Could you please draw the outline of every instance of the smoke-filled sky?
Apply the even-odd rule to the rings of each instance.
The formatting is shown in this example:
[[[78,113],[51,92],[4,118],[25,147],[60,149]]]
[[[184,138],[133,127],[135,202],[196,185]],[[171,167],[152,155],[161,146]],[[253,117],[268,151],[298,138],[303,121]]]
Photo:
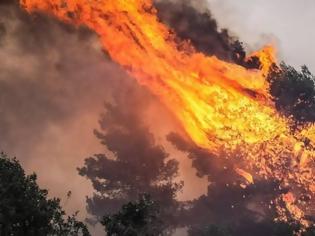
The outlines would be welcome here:
[[[315,49],[314,45],[315,39],[315,32],[313,24],[315,21],[315,2],[311,0],[302,0],[298,1],[294,0],[274,0],[270,1],[252,0],[208,0],[210,8],[215,17],[218,21],[220,26],[227,28],[240,37],[242,41],[250,45],[254,49],[258,46],[271,41],[275,42],[279,51],[279,56],[288,63],[295,66],[308,65],[311,71],[315,72],[315,60],[314,62]]]
[[[84,218],[85,211],[85,197],[92,194],[91,184],[78,174],[77,168],[82,166],[84,159],[96,153],[104,152],[104,148],[93,134],[93,130],[99,128],[98,122],[100,114],[104,111],[103,103],[112,101],[112,97],[121,100],[134,100],[137,94],[146,104],[146,109],[138,104],[137,109],[121,103],[121,110],[137,112],[142,108],[146,111],[145,122],[153,124],[158,143],[164,142],[167,132],[177,130],[165,108],[144,89],[131,78],[117,65],[110,60],[102,50],[97,37],[89,31],[82,28],[78,29],[68,26],[46,16],[31,16],[21,10],[14,4],[0,3],[0,57],[5,58],[0,65],[0,134],[0,150],[18,158],[28,173],[35,171],[39,177],[39,182],[42,187],[48,188],[50,195],[65,198],[68,191],[72,191],[72,196],[70,201],[63,199],[64,207],[71,212],[80,210]],[[206,191],[206,185],[195,176],[196,171],[191,169],[190,162],[182,162],[181,168],[187,178],[182,176],[188,184],[185,192],[185,198],[193,198]],[[172,149],[172,157],[182,158],[183,155]]]

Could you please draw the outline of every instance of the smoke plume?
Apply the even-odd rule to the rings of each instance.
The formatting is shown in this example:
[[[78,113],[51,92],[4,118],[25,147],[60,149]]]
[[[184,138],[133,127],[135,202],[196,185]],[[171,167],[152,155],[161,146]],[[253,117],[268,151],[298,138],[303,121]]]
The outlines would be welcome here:
[[[191,1],[187,0],[183,1],[161,0],[156,0],[155,5],[158,11],[158,15],[161,21],[167,24],[172,29],[181,40],[188,40],[199,51],[211,56],[215,56],[223,60],[234,62],[247,68],[259,68],[260,64],[257,57],[253,57],[247,58],[247,56],[244,48],[238,37],[232,36],[228,29],[222,29],[218,27],[218,23],[212,16],[210,10],[208,10],[206,0],[198,1],[198,5]]]
[[[103,101],[109,99],[112,93],[118,93],[120,86],[131,87],[133,81],[116,65],[110,61],[102,51],[96,36],[84,27],[76,28],[62,23],[49,17],[38,14],[31,16],[22,10],[15,1],[1,1],[0,8],[0,55],[2,59],[0,69],[0,149],[13,156],[17,156],[28,172],[35,171],[39,176],[39,181],[42,186],[49,189],[50,195],[65,198],[68,191],[72,191],[71,200],[64,202],[66,208],[71,212],[79,210],[84,214],[85,204],[85,195],[89,195],[92,191],[90,184],[77,174],[76,167],[81,165],[85,157],[100,150],[100,146],[94,137],[93,130],[97,125],[98,116],[103,107]],[[73,180],[69,182],[64,180]]]

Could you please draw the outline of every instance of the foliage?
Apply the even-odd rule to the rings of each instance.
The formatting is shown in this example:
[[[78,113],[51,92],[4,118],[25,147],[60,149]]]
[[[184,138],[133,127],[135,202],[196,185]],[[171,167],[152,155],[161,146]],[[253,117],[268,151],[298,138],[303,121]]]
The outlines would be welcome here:
[[[248,69],[259,69],[261,65],[259,58],[256,56],[254,56],[248,57],[242,43],[238,40],[237,40],[233,42],[231,46],[232,48],[232,53],[231,51],[233,61],[237,64],[242,66]]]
[[[65,214],[60,205],[60,200],[55,198],[51,199],[47,199],[48,191],[44,189],[40,189],[36,181],[37,179],[36,174],[26,175],[19,162],[15,159],[11,159],[1,153],[0,158],[0,235],[68,235],[82,235],[86,236],[90,235],[85,225],[81,222],[76,220],[76,214],[72,215],[65,219]]]
[[[104,217],[102,223],[105,227],[108,236],[144,236],[163,235],[165,231],[164,230],[163,223],[160,219],[160,209],[158,204],[154,201],[153,201],[149,195],[141,195],[138,201],[134,202],[130,202],[122,206],[122,209],[117,213],[113,215],[109,215]]]
[[[158,146],[155,142],[153,136],[139,118],[137,112],[128,112],[120,107],[107,104],[106,107],[107,112],[103,115],[100,123],[103,131],[95,134],[111,153],[96,155],[85,160],[85,166],[78,170],[80,174],[90,179],[95,190],[95,194],[92,198],[88,198],[88,211],[99,218],[103,217],[104,213],[112,214],[116,212],[125,204],[131,201],[136,201],[139,195],[146,193],[151,195],[160,204],[163,217],[167,218],[170,225],[174,224],[176,214],[178,206],[176,198],[176,194],[181,188],[181,184],[173,182],[178,170],[178,164],[175,160],[169,159],[167,154],[162,147]]]
[[[302,67],[301,71],[297,71],[292,67],[282,63],[279,67],[274,65],[269,75],[269,79],[271,84],[270,90],[271,94],[274,98],[277,109],[287,116],[292,117],[298,122],[315,122],[315,90],[314,77],[305,65]]]

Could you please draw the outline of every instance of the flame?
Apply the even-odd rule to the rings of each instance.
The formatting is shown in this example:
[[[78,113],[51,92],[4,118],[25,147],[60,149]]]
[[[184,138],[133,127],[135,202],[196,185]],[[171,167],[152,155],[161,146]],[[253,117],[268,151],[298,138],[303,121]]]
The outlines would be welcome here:
[[[248,183],[253,184],[254,184],[254,180],[251,174],[241,169],[236,167],[235,170],[238,174],[248,181]]]
[[[217,154],[220,149],[231,151],[229,157],[233,158],[236,151],[242,155],[242,159],[246,166],[246,171],[236,167],[236,171],[250,183],[254,183],[254,178],[270,178],[278,180],[285,186],[292,185],[314,194],[314,168],[309,164],[314,158],[314,154],[311,150],[307,150],[300,144],[299,137],[311,132],[312,128],[297,135],[291,133],[289,128],[290,120],[282,117],[278,114],[271,101],[269,93],[269,85],[266,78],[270,65],[276,61],[274,47],[268,46],[252,55],[258,56],[262,64],[261,70],[248,70],[238,65],[220,60],[214,56],[210,57],[198,52],[187,42],[178,43],[174,34],[158,20],[155,9],[152,5],[151,0],[119,0],[111,1],[89,0],[21,0],[21,4],[28,12],[37,11],[46,12],[66,22],[78,25],[86,25],[98,34],[103,45],[113,60],[125,68],[140,84],[144,85],[161,100],[179,121],[190,138],[200,147]],[[305,215],[299,212],[299,219]]]
[[[253,54],[249,56],[251,57],[255,56],[258,57],[261,63],[261,70],[265,76],[268,75],[269,70],[273,63],[276,62],[276,52],[275,47],[274,47],[271,45],[267,45],[260,51],[252,53]]]

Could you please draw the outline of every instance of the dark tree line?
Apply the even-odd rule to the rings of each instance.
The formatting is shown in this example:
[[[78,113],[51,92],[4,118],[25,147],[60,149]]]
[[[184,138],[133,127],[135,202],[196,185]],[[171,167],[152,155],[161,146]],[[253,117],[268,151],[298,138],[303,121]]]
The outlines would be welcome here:
[[[35,236],[39,235],[64,236],[86,236],[90,235],[85,224],[77,220],[75,215],[67,217],[64,211],[60,205],[60,200],[55,198],[51,199],[47,197],[48,192],[37,185],[35,173],[27,176],[17,159],[12,159],[1,153],[0,160],[0,235],[16,235]],[[147,194],[143,194],[133,201],[127,201],[114,213],[107,213],[107,208],[102,208],[103,215],[100,219],[102,224],[105,228],[106,235],[111,236],[150,236],[169,235],[171,232],[170,227],[176,228],[177,225],[170,225],[167,218],[163,212],[163,208],[168,207],[165,203],[156,200]],[[277,223],[266,220],[249,224],[230,225],[218,224],[208,224],[196,226],[187,224],[189,236],[250,236],[255,230],[259,229],[260,233],[254,235],[289,236],[293,236],[296,231],[301,228],[297,225],[282,223]],[[311,228],[301,234],[304,236],[315,236],[315,228]],[[214,204],[219,204],[220,200],[215,198]],[[212,210],[203,206],[205,211]],[[188,214],[193,213],[188,210]],[[220,198],[224,198],[223,194]]]
[[[15,159],[11,159],[2,153],[0,156],[0,235],[6,236],[13,235],[23,235],[28,236],[47,235],[66,236],[71,235],[75,236],[79,235],[86,236],[90,235],[86,226],[83,222],[78,221],[75,214],[71,216],[67,216],[60,204],[60,200],[56,198],[51,199],[47,197],[48,191],[39,187],[37,183],[37,179],[36,174],[26,175],[19,162]]]

